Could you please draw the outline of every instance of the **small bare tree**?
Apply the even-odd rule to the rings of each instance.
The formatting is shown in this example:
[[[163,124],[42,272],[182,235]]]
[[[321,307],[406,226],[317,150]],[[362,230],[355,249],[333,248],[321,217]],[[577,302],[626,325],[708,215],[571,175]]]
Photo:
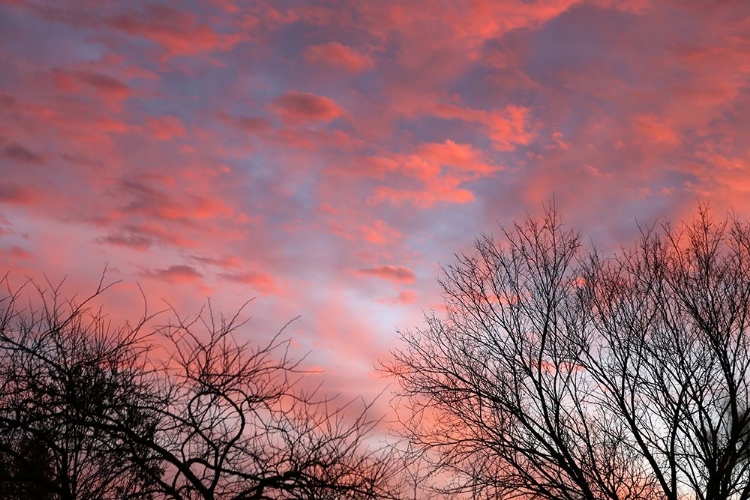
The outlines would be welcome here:
[[[373,437],[377,421],[369,416],[370,405],[353,401],[345,405],[303,388],[304,369],[288,356],[288,342],[278,334],[265,345],[238,342],[235,330],[244,324],[237,318],[214,317],[210,305],[189,321],[172,310],[168,324],[148,330],[152,318],[145,313],[136,324],[113,328],[102,311],[91,306],[109,288],[101,284],[92,296],[80,302],[62,300],[59,287],[42,288],[29,281],[30,295],[7,285],[0,312],[0,499],[47,498],[56,500],[157,499],[191,500],[312,499],[370,499],[395,497],[399,487],[396,480],[400,465],[396,455]]]
[[[442,492],[476,498],[599,499],[623,500],[696,498],[703,500],[750,499],[749,423],[750,372],[750,226],[735,217],[717,224],[703,208],[692,222],[673,227],[667,223],[643,231],[638,244],[608,258],[583,248],[578,233],[565,229],[553,207],[540,219],[531,218],[504,231],[501,242],[487,236],[478,239],[475,254],[459,256],[456,264],[447,267],[442,282],[447,314],[428,316],[425,329],[401,332],[404,344],[387,368],[397,381],[408,438],[431,459],[431,473],[442,478]]]

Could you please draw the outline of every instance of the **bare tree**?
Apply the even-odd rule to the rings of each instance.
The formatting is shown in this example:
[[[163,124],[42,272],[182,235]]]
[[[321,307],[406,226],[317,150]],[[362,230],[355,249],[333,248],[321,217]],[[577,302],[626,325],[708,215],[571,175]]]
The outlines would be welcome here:
[[[237,342],[233,332],[242,325],[237,316],[215,318],[210,306],[189,321],[174,314],[175,321],[159,329],[169,340],[170,359],[161,369],[166,406],[151,409],[160,413],[159,424],[153,439],[144,439],[131,429],[123,429],[128,438],[159,454],[167,466],[165,476],[154,478],[168,497],[176,499],[280,499],[391,498],[397,485],[393,485],[398,463],[388,450],[371,437],[377,421],[368,416],[369,405],[364,404],[351,420],[346,417],[357,401],[336,407],[335,401],[319,396],[316,391],[307,392],[300,386],[304,373],[299,362],[288,357],[288,342],[277,335],[267,344],[260,346]]]
[[[408,438],[430,458],[431,473],[442,480],[439,487],[444,493],[482,498],[613,499],[750,499],[749,425],[750,375],[750,226],[734,217],[717,224],[703,208],[693,221],[673,227],[667,223],[643,230],[639,243],[608,258],[583,248],[579,234],[565,229],[553,207],[540,219],[531,218],[504,231],[500,242],[487,235],[476,242],[476,254],[458,256],[457,263],[447,267],[442,282],[446,308],[445,316],[429,315],[425,329],[401,332],[404,344],[386,368],[397,379]]]
[[[109,499],[134,499],[151,498],[152,484],[148,477],[160,474],[159,463],[146,451],[138,463],[129,460],[132,445],[104,432],[96,424],[118,419],[144,435],[153,435],[154,414],[143,408],[150,389],[142,383],[147,380],[143,358],[149,348],[148,336],[141,334],[142,319],[136,324],[114,329],[100,310],[92,309],[91,302],[107,289],[101,284],[91,297],[79,303],[74,300],[62,300],[57,286],[45,290],[30,282],[16,291],[9,287],[7,279],[2,280],[5,290],[0,317],[0,460],[3,464],[2,498]],[[31,294],[24,295],[24,288],[32,288]]]
[[[357,400],[342,404],[304,386],[304,369],[288,355],[289,342],[278,333],[266,345],[238,342],[235,331],[244,324],[237,317],[215,317],[209,305],[193,319],[182,318],[172,309],[157,316],[170,318],[165,326],[152,326],[155,317],[145,314],[134,324],[113,328],[102,311],[91,306],[109,288],[102,284],[86,301],[62,300],[59,287],[44,289],[29,281],[30,295],[6,285],[0,317],[0,499],[43,498],[59,500],[118,499],[230,500],[273,499],[361,499],[394,498],[398,491],[399,457],[374,437],[378,420],[370,417],[371,405]]]

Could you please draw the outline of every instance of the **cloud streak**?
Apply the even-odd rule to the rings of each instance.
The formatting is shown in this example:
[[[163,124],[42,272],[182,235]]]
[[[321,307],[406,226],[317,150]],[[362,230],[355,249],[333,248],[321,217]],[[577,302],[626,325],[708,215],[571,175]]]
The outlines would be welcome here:
[[[354,271],[356,275],[365,276],[371,276],[404,283],[410,283],[414,282],[415,278],[413,271],[403,266],[384,265],[373,268],[358,269]]]

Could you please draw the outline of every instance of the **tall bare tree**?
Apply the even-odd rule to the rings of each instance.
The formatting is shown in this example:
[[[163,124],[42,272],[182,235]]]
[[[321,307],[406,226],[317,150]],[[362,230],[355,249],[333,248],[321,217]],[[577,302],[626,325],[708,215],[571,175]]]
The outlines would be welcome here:
[[[750,349],[750,225],[734,217],[717,223],[703,207],[692,221],[674,227],[666,223],[643,230],[637,244],[607,258],[583,247],[579,234],[564,227],[554,207],[539,219],[530,218],[502,232],[502,240],[483,235],[476,243],[476,253],[458,256],[456,263],[446,267],[442,282],[447,313],[427,316],[426,328],[401,332],[403,344],[387,367],[396,380],[408,438],[429,458],[436,486],[445,493],[479,498],[594,499],[682,499],[721,500],[750,498]]]

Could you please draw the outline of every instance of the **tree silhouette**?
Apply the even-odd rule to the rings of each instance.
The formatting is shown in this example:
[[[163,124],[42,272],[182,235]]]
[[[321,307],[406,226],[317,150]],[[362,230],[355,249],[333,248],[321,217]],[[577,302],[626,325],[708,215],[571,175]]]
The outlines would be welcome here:
[[[153,477],[167,497],[178,499],[281,499],[392,498],[397,490],[393,480],[399,469],[396,457],[380,446],[368,448],[368,440],[377,422],[368,417],[369,405],[363,405],[351,420],[344,415],[356,405],[356,401],[336,408],[334,402],[300,386],[304,375],[299,362],[288,358],[288,342],[277,335],[267,344],[260,346],[237,342],[233,333],[241,325],[237,316],[215,318],[210,306],[190,320],[173,315],[174,321],[159,329],[169,341],[170,358],[159,371],[162,380],[161,405],[150,409],[160,416],[153,439],[140,436],[136,429],[115,427],[115,431],[151,452],[156,452],[166,465],[166,475]]]
[[[394,498],[398,492],[397,475],[401,468],[397,456],[372,436],[378,421],[369,417],[370,405],[354,401],[341,405],[313,390],[304,390],[304,369],[288,355],[289,342],[281,338],[281,331],[266,344],[239,343],[234,332],[244,324],[237,317],[215,317],[210,305],[192,319],[182,318],[173,309],[165,313],[170,319],[162,326],[151,326],[157,319],[144,313],[135,323],[113,328],[103,311],[92,307],[109,288],[101,283],[93,295],[80,302],[62,299],[59,286],[44,289],[31,282],[14,291],[5,278],[0,323],[0,499],[43,498],[67,500],[104,499],[246,500],[255,499],[359,499]]]
[[[424,329],[401,332],[403,345],[386,368],[398,382],[400,402],[405,413],[405,432],[415,447],[429,458],[436,488],[451,495],[477,498],[598,499],[750,499],[750,413],[750,225],[735,218],[716,223],[703,207],[691,222],[672,227],[668,222],[643,230],[639,242],[608,258],[583,248],[578,233],[565,229],[553,207],[540,219],[530,218],[503,232],[501,241],[485,235],[476,241],[476,253],[458,256],[456,263],[445,268],[442,280],[446,309],[445,316],[429,315]]]
[[[6,464],[3,482],[12,486],[4,489],[7,498],[114,499],[150,498],[151,488],[148,477],[158,474],[159,464],[147,452],[139,464],[128,459],[131,445],[104,432],[94,424],[118,419],[147,436],[153,432],[153,417],[144,406],[149,389],[140,385],[144,366],[141,356],[148,350],[147,338],[139,332],[144,318],[136,326],[125,325],[117,330],[112,329],[102,312],[89,309],[90,301],[107,289],[101,285],[94,295],[80,303],[62,300],[58,288],[42,289],[28,283],[36,292],[29,300],[36,300],[36,306],[21,307],[22,288],[13,292],[5,279],[6,293],[0,318],[0,458]],[[155,469],[148,475],[142,473],[149,468]]]
[[[13,500],[27,498],[33,498],[44,500],[52,498],[51,490],[55,488],[53,481],[54,472],[51,460],[47,447],[38,440],[30,441],[25,437],[21,437],[4,435],[0,447],[0,483],[2,487],[0,494],[0,500]]]

